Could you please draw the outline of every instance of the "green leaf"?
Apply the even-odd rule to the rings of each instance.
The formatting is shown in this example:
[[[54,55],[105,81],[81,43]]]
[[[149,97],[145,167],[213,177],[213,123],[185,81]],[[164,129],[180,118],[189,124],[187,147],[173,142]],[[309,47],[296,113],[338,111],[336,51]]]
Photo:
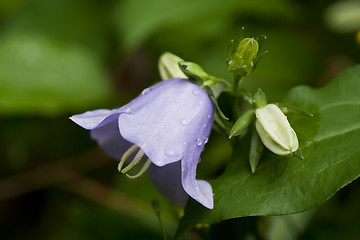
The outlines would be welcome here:
[[[340,189],[360,176],[360,120],[360,84],[359,80],[360,72],[360,64],[342,73],[328,85],[320,89],[315,89],[304,86],[297,87],[290,91],[284,102],[313,113],[314,117],[299,117],[290,122],[297,133],[300,141],[300,149],[305,160],[301,160],[294,156],[281,157],[265,151],[255,173],[251,174],[248,164],[249,138],[237,143],[232,160],[223,174],[216,179],[210,181],[213,188],[215,205],[213,210],[208,210],[191,199],[187,205],[184,216],[179,224],[178,235],[198,223],[209,224],[232,218],[248,216],[267,215],[281,215],[301,212],[320,205],[330,198]]]
[[[72,111],[82,111],[86,108],[108,100],[110,93],[106,75],[101,63],[93,52],[76,45],[64,45],[60,42],[54,40],[41,35],[31,34],[9,34],[0,40],[0,113],[5,114],[31,114],[52,115]]]

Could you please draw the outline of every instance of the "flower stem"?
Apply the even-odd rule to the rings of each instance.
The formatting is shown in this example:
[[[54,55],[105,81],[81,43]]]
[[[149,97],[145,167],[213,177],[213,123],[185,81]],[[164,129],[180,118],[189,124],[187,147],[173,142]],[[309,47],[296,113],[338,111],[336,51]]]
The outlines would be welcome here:
[[[167,240],[167,236],[164,228],[160,214],[160,210],[159,203],[157,199],[156,199],[152,201],[152,205],[155,212],[158,218],[160,227],[163,237],[164,240]]]
[[[241,82],[242,77],[240,75],[236,74],[234,74],[234,84],[233,89],[234,101],[233,110],[234,118],[236,119],[240,116],[240,112],[239,99],[238,89],[242,81]]]

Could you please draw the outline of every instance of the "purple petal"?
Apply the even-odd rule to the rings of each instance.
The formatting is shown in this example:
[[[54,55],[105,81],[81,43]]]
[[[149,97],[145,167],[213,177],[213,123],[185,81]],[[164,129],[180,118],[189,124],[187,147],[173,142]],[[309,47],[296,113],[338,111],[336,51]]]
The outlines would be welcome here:
[[[90,133],[92,139],[96,140],[101,147],[107,154],[116,159],[120,160],[122,156],[133,144],[125,140],[120,134],[118,127],[118,122],[116,118],[115,120],[101,127],[93,129]]]
[[[127,140],[139,146],[154,164],[161,166],[180,160],[188,150],[190,144],[194,144],[197,137],[205,137],[201,134],[206,129],[208,136],[213,119],[214,111],[214,107],[208,96],[202,88],[184,79],[168,79],[146,90],[139,96],[131,102],[123,107],[128,110],[119,116],[119,127],[121,135]]]
[[[153,183],[158,190],[163,195],[167,198],[169,202],[182,208],[184,208],[188,198],[188,194],[184,191],[181,180],[181,162],[179,161],[163,166],[164,167],[159,167],[153,164],[149,167],[149,175]]]
[[[121,112],[126,112],[126,109],[120,108],[112,110],[102,109],[91,111],[86,112],[82,114],[74,115],[69,118],[82,127],[86,129],[91,130],[90,134],[91,134],[92,139],[97,140],[98,143],[105,152],[112,157],[120,160],[125,151],[129,148],[132,144],[125,140],[120,134],[118,127],[118,117]]]
[[[121,113],[121,108],[118,109],[110,110],[105,109],[101,109],[92,111],[88,111],[82,114],[74,115],[70,117],[70,119],[80,126],[88,130],[90,130],[106,125],[106,124],[115,120],[118,118],[120,111]]]
[[[188,148],[181,162],[182,172],[181,170],[182,183],[183,187],[187,194],[207,208],[212,209],[214,204],[213,201],[213,194],[211,185],[207,182],[202,180],[196,180],[196,171],[197,165],[200,159],[200,155],[207,141],[207,138],[211,128],[211,124],[208,126],[199,130],[198,134],[199,137],[194,140]]]

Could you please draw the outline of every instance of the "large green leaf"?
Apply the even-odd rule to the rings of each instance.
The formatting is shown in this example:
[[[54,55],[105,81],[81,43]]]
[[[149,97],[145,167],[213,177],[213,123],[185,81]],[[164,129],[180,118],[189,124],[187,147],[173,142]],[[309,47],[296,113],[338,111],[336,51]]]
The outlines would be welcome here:
[[[224,173],[216,179],[210,181],[213,188],[215,205],[213,210],[206,209],[191,199],[186,207],[185,212],[178,230],[178,234],[198,223],[213,223],[232,218],[259,215],[280,215],[301,212],[322,204],[340,189],[360,176],[360,94],[360,64],[342,73],[324,88],[318,89],[302,86],[296,88],[289,92],[285,102],[313,113],[314,117],[293,118],[289,116],[291,123],[298,135],[300,143],[300,150],[304,157],[304,161],[294,157],[280,157],[268,151],[265,151],[254,174],[252,174],[248,163],[249,139],[245,138],[237,142],[233,158]]]

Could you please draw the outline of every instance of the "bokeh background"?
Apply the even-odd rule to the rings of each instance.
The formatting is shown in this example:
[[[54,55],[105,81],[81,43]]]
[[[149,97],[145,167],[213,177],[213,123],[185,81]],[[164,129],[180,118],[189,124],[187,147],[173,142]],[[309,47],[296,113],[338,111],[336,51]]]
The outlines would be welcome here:
[[[225,60],[227,43],[244,27],[245,37],[255,37],[263,34],[267,36],[264,47],[268,51],[253,74],[245,82],[249,89],[263,88],[270,101],[280,101],[290,88],[302,84],[319,87],[330,81],[336,74],[360,61],[360,2],[354,0],[161,0],[0,0],[0,239],[90,240],[95,239],[162,239],[159,222],[151,203],[156,198],[160,203],[160,214],[168,237],[174,234],[181,211],[168,204],[152,185],[147,175],[133,181],[118,173],[117,162],[105,155],[89,137],[89,133],[67,119],[71,115],[94,109],[119,107],[138,95],[146,87],[160,80],[157,68],[158,57],[165,51],[170,51],[189,61],[197,62],[209,73],[226,78],[233,77],[226,70]],[[182,239],[225,239],[266,239],[359,239],[360,231],[357,225],[360,220],[360,184],[358,180],[343,189],[322,206],[304,214],[280,217],[254,217],[228,220],[212,226],[201,226],[188,232]],[[232,149],[223,137],[213,133],[202,157],[207,162],[199,165],[198,176],[204,178],[214,178],[230,158]]]

